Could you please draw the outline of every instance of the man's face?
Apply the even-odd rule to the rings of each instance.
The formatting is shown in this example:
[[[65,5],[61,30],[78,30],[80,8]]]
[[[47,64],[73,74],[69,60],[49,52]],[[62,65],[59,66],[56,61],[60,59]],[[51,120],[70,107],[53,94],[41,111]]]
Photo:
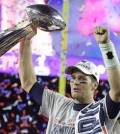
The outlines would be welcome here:
[[[71,94],[74,99],[76,103],[91,103],[93,100],[93,95],[94,89],[98,88],[97,87],[97,82],[93,82],[92,80],[92,76],[91,75],[87,75],[77,69],[74,69],[74,70],[71,75],[70,85],[71,87]]]

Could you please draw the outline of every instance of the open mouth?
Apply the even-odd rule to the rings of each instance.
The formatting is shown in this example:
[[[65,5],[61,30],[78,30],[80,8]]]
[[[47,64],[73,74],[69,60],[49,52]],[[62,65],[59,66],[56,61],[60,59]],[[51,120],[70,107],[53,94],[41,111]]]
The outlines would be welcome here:
[[[77,88],[73,88],[73,90],[77,92],[78,91],[81,89]]]

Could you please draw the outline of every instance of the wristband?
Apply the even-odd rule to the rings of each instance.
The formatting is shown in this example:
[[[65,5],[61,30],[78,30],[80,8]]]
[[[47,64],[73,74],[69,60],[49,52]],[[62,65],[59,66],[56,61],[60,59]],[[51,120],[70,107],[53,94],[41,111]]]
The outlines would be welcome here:
[[[112,42],[110,40],[108,43],[104,44],[99,44],[99,45],[103,58],[106,69],[111,69],[115,68],[120,65],[119,62],[119,60],[114,46]]]

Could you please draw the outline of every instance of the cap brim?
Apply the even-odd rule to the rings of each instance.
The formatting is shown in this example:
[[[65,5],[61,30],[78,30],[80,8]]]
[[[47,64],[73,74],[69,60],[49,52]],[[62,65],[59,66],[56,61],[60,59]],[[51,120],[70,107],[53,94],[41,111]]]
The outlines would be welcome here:
[[[72,74],[73,70],[76,69],[80,70],[81,71],[86,74],[92,75],[89,71],[81,67],[71,66],[70,66],[66,68],[65,71],[66,74]]]

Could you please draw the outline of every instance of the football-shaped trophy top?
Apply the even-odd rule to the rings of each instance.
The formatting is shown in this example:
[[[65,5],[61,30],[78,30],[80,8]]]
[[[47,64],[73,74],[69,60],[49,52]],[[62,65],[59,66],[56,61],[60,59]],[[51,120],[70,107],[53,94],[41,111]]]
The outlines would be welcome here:
[[[31,5],[26,7],[26,11],[28,15],[30,20],[37,25],[38,28],[44,31],[52,31],[63,30],[66,26],[66,24],[63,18],[59,12],[53,8],[47,5],[39,4],[35,4],[37,5]]]

